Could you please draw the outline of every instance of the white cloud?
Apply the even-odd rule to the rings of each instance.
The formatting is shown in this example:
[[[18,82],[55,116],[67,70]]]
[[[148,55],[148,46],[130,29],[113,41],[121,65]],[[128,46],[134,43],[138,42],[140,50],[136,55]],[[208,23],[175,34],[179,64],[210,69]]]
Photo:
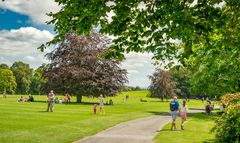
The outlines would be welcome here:
[[[59,11],[61,7],[57,5],[57,3],[52,0],[6,0],[5,2],[1,2],[0,8],[6,9],[26,15],[30,17],[33,23],[40,24],[44,24],[45,22],[50,20],[51,18],[46,15],[46,13]]]
[[[136,70],[128,70],[128,73],[131,74],[138,74],[140,72]]]
[[[54,36],[49,32],[45,30],[42,30],[42,31],[32,27],[24,27],[26,28],[22,28],[13,30],[1,30],[0,33],[0,44],[1,42],[0,51],[0,63],[12,64],[14,62],[20,60],[30,64],[31,66],[36,67],[47,61],[44,59],[44,55],[49,51],[49,49],[44,52],[40,52],[37,48],[37,47],[46,42],[51,40]]]
[[[152,61],[153,54],[147,53],[139,53],[131,52],[127,54],[125,54],[126,59],[122,64],[122,68],[127,69],[128,73],[129,84],[127,84],[131,86],[135,86],[148,87],[150,84],[150,79],[149,81],[148,75],[150,75],[153,73],[154,69],[153,63],[152,65],[153,59]]]

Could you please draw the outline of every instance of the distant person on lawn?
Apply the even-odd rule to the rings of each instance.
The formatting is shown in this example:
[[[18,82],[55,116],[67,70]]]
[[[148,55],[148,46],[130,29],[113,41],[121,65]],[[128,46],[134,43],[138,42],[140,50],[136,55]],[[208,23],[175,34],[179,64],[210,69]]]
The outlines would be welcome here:
[[[18,98],[18,102],[24,102],[24,99],[22,95],[19,100]]]
[[[67,95],[67,104],[70,104],[71,100],[71,97],[68,93]]]
[[[100,105],[99,103],[100,108],[100,112],[104,113],[104,98],[102,94],[101,94],[99,98],[99,101]]]
[[[94,104],[93,110],[94,112],[95,115],[97,111],[97,104]]]
[[[183,104],[179,109],[179,113],[182,121],[181,124],[181,129],[184,130],[183,125],[184,127],[185,121],[186,123],[187,113],[188,109],[186,103],[188,102],[185,100],[183,100]]]
[[[206,107],[205,106],[206,114],[209,115],[211,114],[211,106],[212,106],[210,101],[208,101]]]
[[[3,98],[7,98],[6,93],[5,91],[3,94]]]
[[[176,129],[176,120],[178,115],[179,105],[178,101],[177,100],[177,96],[174,96],[172,101],[170,103],[170,111],[172,118],[172,123],[171,130],[173,130],[173,128]]]
[[[49,113],[49,109],[52,113],[53,111],[54,101],[55,95],[53,91],[54,90],[51,90],[47,97],[48,99],[47,113],[48,111]]]

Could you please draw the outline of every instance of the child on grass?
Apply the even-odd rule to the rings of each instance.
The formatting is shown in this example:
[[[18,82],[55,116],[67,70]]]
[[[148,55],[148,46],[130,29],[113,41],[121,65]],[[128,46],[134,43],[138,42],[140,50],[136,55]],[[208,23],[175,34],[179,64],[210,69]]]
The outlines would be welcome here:
[[[93,107],[94,114],[96,114],[97,108],[97,104],[94,104],[94,109]]]

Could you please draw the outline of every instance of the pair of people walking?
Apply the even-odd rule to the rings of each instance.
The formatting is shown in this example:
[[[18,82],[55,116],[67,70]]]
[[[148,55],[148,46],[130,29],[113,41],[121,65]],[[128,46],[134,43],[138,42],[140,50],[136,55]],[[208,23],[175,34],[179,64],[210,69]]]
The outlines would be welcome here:
[[[179,107],[179,102],[177,100],[177,96],[174,96],[172,101],[170,103],[170,112],[172,117],[172,121],[171,130],[176,129],[176,122],[177,116],[180,116],[181,118],[181,129],[184,130],[184,125],[186,121],[187,115],[187,111],[188,109],[186,104],[186,100],[183,100],[183,102],[182,106]]]

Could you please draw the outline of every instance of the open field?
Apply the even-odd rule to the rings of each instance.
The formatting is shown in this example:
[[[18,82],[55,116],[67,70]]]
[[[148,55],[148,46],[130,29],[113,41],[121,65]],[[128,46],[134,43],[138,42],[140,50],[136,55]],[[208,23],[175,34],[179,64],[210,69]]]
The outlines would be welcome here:
[[[132,92],[125,92],[116,97],[109,97],[104,100],[106,101],[112,98],[115,104],[114,106],[105,106],[106,114],[93,114],[93,103],[98,101],[98,99],[83,98],[83,102],[81,105],[74,103],[70,105],[62,104],[55,104],[55,113],[46,112],[46,96],[33,96],[37,102],[28,103],[30,102],[19,103],[17,100],[20,96],[16,95],[9,95],[8,98],[0,98],[0,142],[9,143],[17,142],[18,143],[24,142],[45,143],[69,143],[91,135],[122,122],[130,120],[155,114],[161,114],[169,111],[169,102],[161,102],[157,99],[151,99],[146,97],[148,91],[136,91]],[[193,100],[189,102],[188,107],[202,107],[205,105],[200,101]],[[125,103],[121,102],[127,93],[129,95],[129,99]],[[146,99],[149,102],[140,102],[140,98]]]

